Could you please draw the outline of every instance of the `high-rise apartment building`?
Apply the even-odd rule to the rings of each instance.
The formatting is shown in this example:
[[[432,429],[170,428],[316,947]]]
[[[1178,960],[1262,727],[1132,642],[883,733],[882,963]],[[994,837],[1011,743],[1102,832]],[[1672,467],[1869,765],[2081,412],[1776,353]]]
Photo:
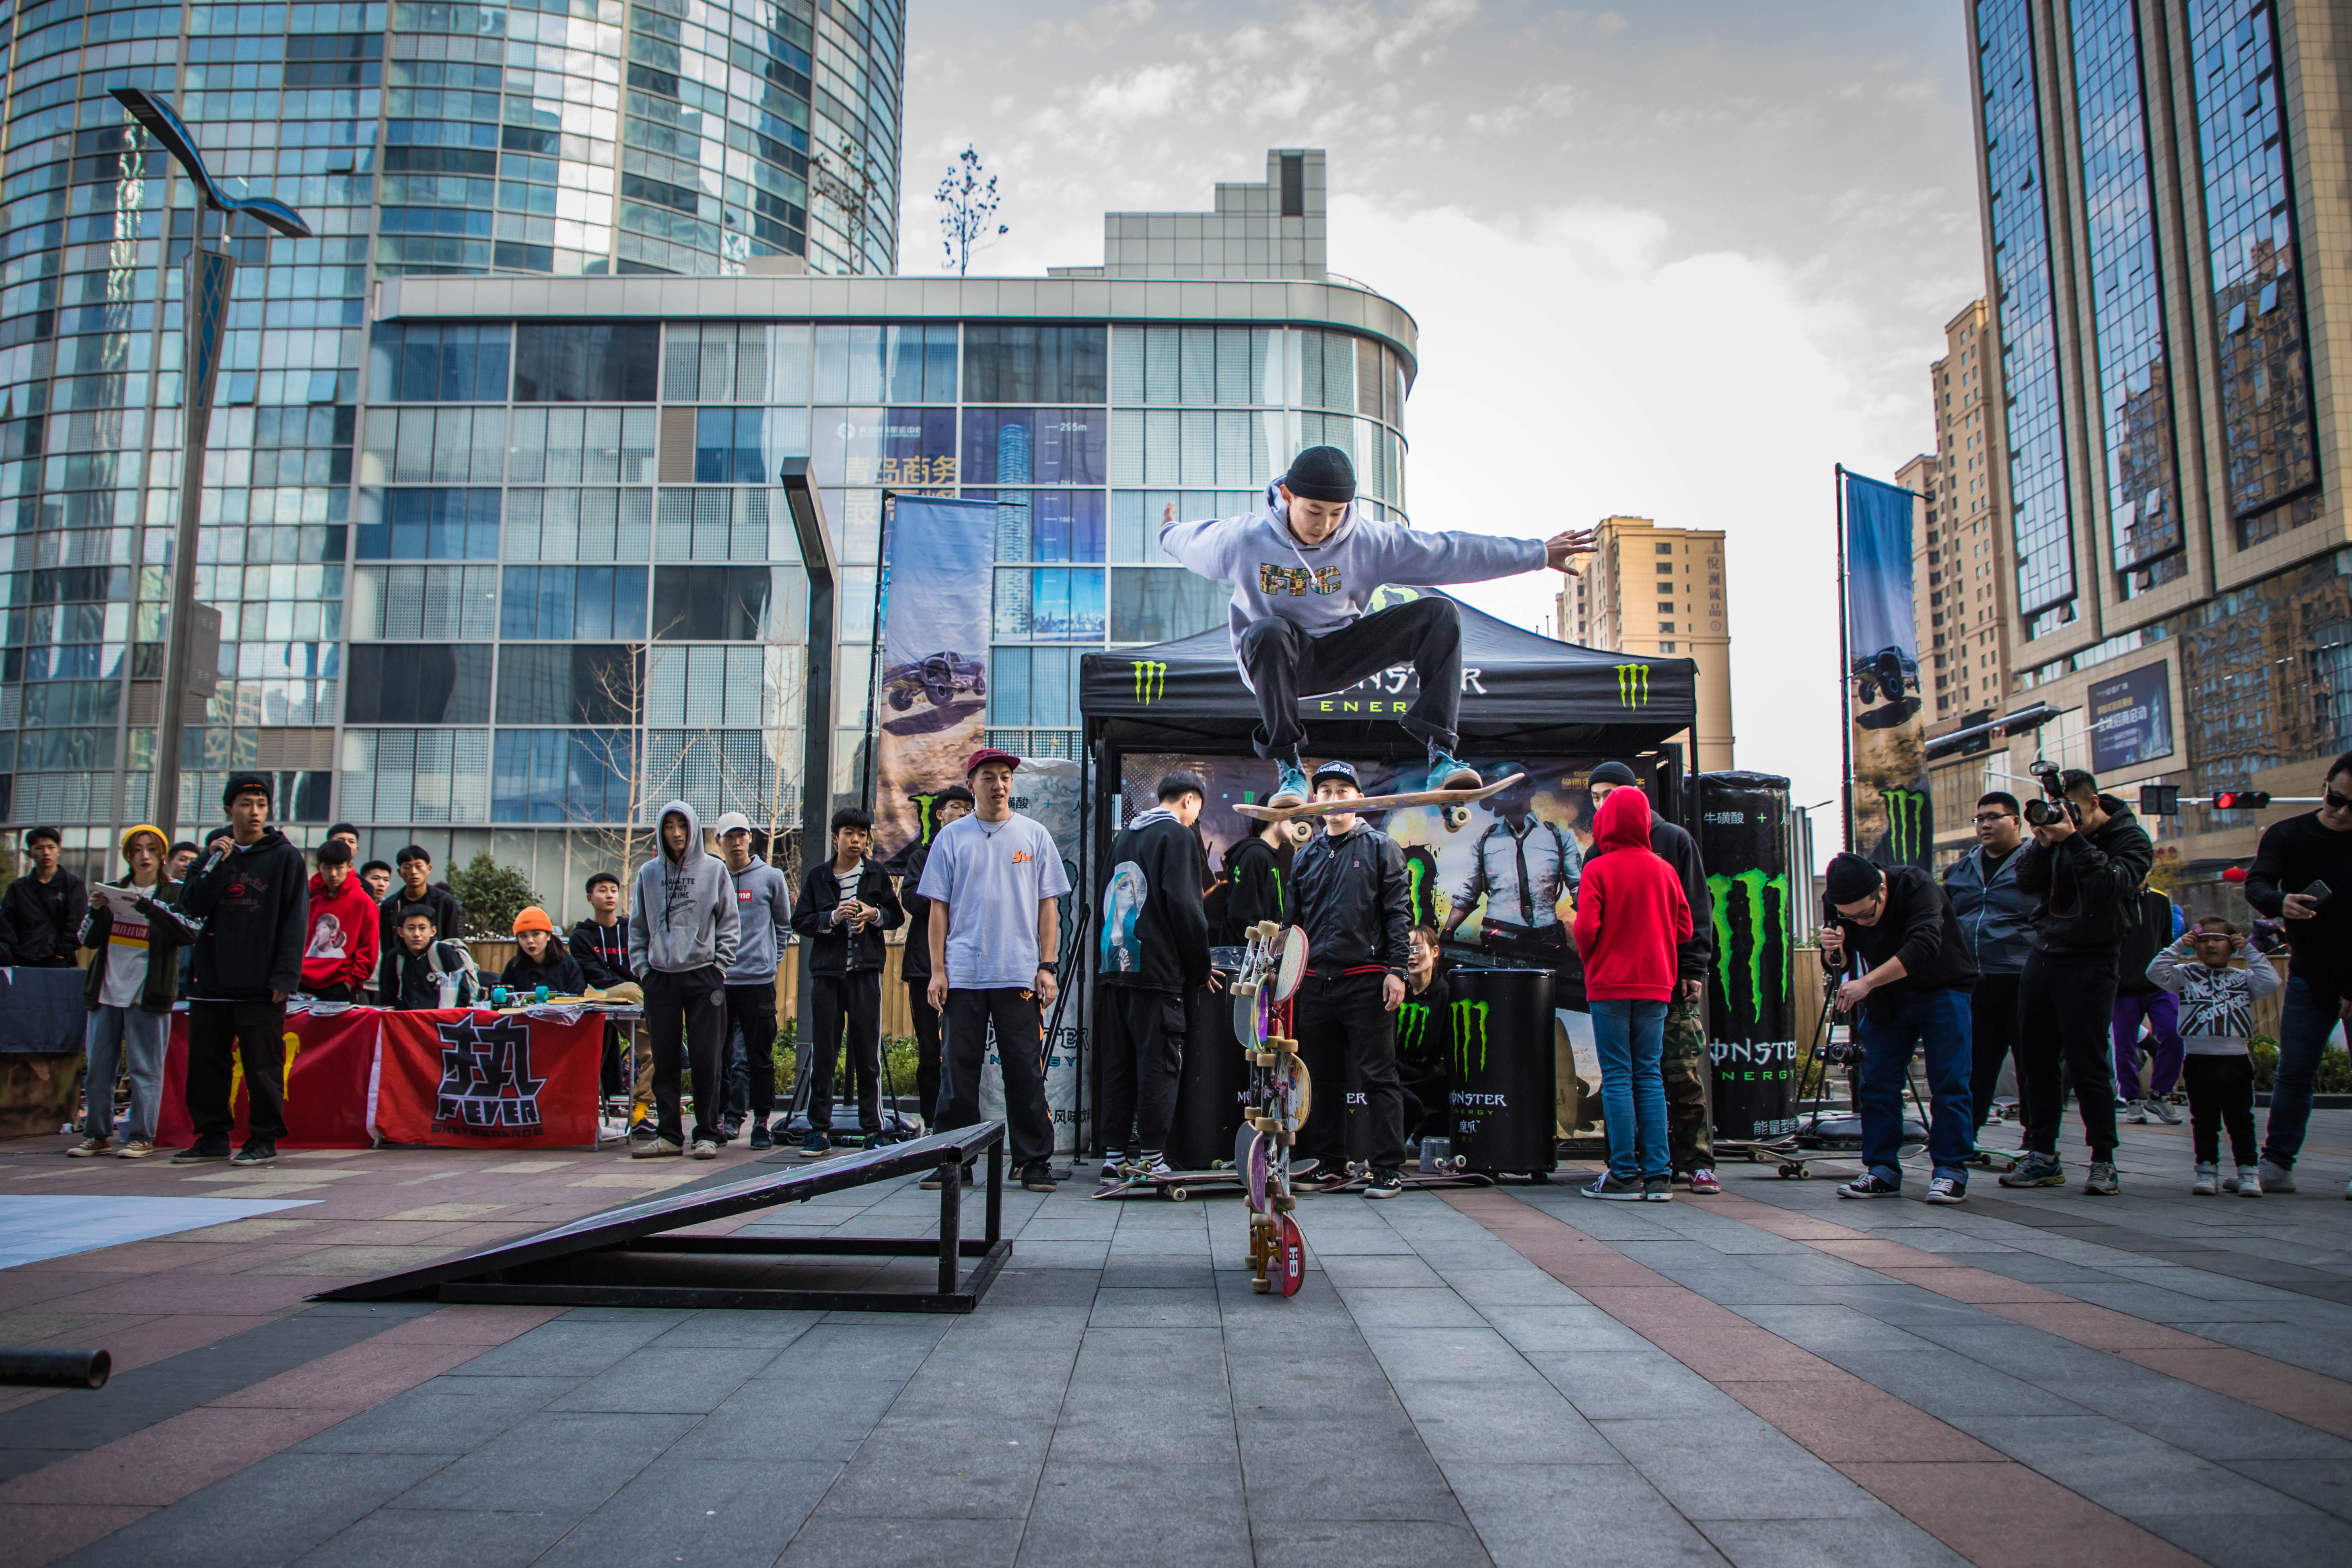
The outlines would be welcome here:
[[[1720,771],[1733,768],[1734,742],[1723,531],[1664,527],[1640,516],[1611,516],[1599,522],[1596,552],[1571,562],[1555,602],[1561,640],[1612,651],[1691,658],[1696,663],[1697,714],[1691,754],[1699,771]]]
[[[1245,252],[1225,276],[989,279],[746,275],[688,278],[399,276],[370,290],[338,466],[273,492],[316,497],[317,516],[285,518],[241,437],[274,409],[224,415],[222,521],[206,526],[197,596],[224,610],[222,694],[188,744],[182,820],[208,820],[229,766],[284,771],[283,812],[305,838],[338,817],[357,823],[370,854],[420,842],[446,865],[488,848],[551,899],[577,903],[586,871],[611,864],[614,822],[640,820],[671,795],[765,824],[800,810],[806,585],[776,478],[782,458],[809,458],[841,564],[834,778],[814,786],[855,799],[862,777],[885,488],[990,500],[992,606],[986,660],[988,738],[1028,757],[1079,755],[1076,665],[1085,650],[1166,640],[1224,624],[1228,587],[1193,576],[1156,548],[1162,507],[1197,517],[1246,511],[1298,447],[1327,442],[1351,452],[1372,515],[1405,515],[1403,405],[1415,369],[1415,326],[1401,305],[1297,260],[1274,283]],[[114,833],[145,816],[154,680],[121,648],[128,604],[69,621],[56,608],[9,612],[40,634],[0,674],[0,823],[61,822],[78,861],[110,864]],[[4,579],[24,605],[81,564],[44,542],[40,567]],[[1320,180],[1306,187],[1311,222],[1324,214]],[[278,556],[280,536],[302,539],[308,557]]]
[[[2011,738],[2007,772],[2021,773],[2034,752],[2095,770],[2108,786],[2167,779],[2196,796],[2231,784],[2315,795],[2324,761],[2352,743],[2352,517],[2344,475],[2352,457],[2352,198],[2343,135],[2352,16],[2332,0],[1970,0],[1988,292],[2000,382],[1987,446],[2008,464],[1995,555],[2008,577],[2008,649],[2018,693],[2058,712],[2034,737]],[[2191,807],[2160,825],[2159,851],[2199,871],[2248,852],[2265,816]]]

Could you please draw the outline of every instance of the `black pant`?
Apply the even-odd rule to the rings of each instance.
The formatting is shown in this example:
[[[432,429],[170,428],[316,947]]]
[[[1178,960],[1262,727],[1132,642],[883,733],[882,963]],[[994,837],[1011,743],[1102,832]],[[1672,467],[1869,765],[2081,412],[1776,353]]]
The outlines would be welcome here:
[[[1980,975],[1971,997],[1972,1059],[1970,1076],[1974,1131],[1982,1131],[1994,1098],[2002,1064],[2009,1059],[2017,1037],[2018,999],[2021,975]]]
[[[838,975],[818,974],[813,977],[812,1000],[814,1028],[810,1045],[814,1053],[811,1062],[808,1125],[813,1132],[830,1131],[834,1111],[836,1061],[845,1021],[852,1071],[857,1094],[861,1129],[869,1133],[880,1131],[879,1079],[880,972],[869,970]]]
[[[1403,1165],[1402,1095],[1394,1056],[1395,1014],[1383,1006],[1384,973],[1309,977],[1301,985],[1294,1000],[1294,1023],[1310,1084],[1309,1118],[1299,1140],[1297,1153],[1316,1158],[1323,1170],[1337,1170],[1345,1158],[1347,1099],[1351,1082],[1361,1086],[1370,1123],[1369,1158],[1376,1169]]]
[[[721,973],[716,965],[678,973],[649,970],[642,982],[646,994],[645,1016],[653,1064],[652,1084],[658,1137],[683,1143],[680,1079],[682,1058],[691,1069],[695,1089],[695,1140],[716,1141],[725,1097],[726,1004]]]
[[[359,999],[351,985],[340,983],[310,988],[308,993],[316,1001],[331,1003],[352,1003]]]
[[[745,1097],[752,1118],[764,1121],[773,1111],[775,1083],[773,1050],[777,1034],[774,983],[772,979],[748,984],[727,984],[724,988],[730,1042],[729,1104],[732,1112],[740,1113]]]
[[[928,997],[929,975],[909,977],[907,982],[910,1015],[916,1045],[919,1102],[927,1130],[937,1131],[940,1113],[939,1100],[941,1079],[940,1010],[931,1007]]]
[[[2093,1161],[2110,1161],[2116,1143],[2114,1062],[2110,1033],[2118,972],[2115,958],[2055,957],[2038,952],[2030,955],[2020,983],[2016,1047],[2021,1103],[2025,1121],[2024,1148],[2054,1156],[2063,1102],[2061,1065],[2071,1080]]]
[[[1184,1003],[1177,994],[1138,986],[1104,984],[1097,988],[1096,1012],[1102,1062],[1100,1126],[1105,1152],[1165,1149],[1181,1073],[1186,1028]]]
[[[1409,710],[1398,714],[1387,693],[1366,695],[1359,710],[1349,712],[1334,702],[1333,716],[1350,718],[1397,716],[1409,733],[1450,752],[1454,749],[1462,670],[1458,609],[1453,599],[1431,594],[1371,613],[1333,632],[1312,637],[1293,622],[1276,617],[1252,623],[1239,639],[1238,657],[1258,703],[1262,721],[1253,739],[1259,756],[1269,757],[1294,752],[1306,734],[1297,711],[1298,699],[1344,691],[1367,676],[1409,661],[1417,672],[1419,691]]]
[[[2235,1165],[2251,1167],[2258,1163],[2258,1147],[2252,1114],[2254,1082],[2252,1060],[2248,1056],[2190,1055],[2184,1057],[2182,1077],[2190,1105],[2194,1158],[2198,1163],[2218,1163],[2219,1131],[2226,1123]]]
[[[992,1023],[1003,1073],[1009,1156],[1015,1170],[1024,1173],[1048,1165],[1055,1138],[1044,1090],[1042,1005],[1035,991],[1006,987],[987,989],[950,989],[943,1017],[945,1069],[939,1129],[944,1132],[979,1122],[980,1089],[990,1026]]]
[[[232,1065],[241,1059],[248,1096],[248,1138],[274,1142],[284,1138],[285,1005],[264,999],[190,1002],[189,1041],[184,1094],[192,1126],[197,1138],[226,1137],[233,1131]]]

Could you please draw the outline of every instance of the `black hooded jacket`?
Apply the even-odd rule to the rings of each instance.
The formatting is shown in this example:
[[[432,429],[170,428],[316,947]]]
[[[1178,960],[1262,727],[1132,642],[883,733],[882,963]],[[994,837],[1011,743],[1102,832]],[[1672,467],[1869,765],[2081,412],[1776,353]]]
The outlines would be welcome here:
[[[1269,919],[1282,924],[1293,923],[1295,913],[1277,851],[1262,837],[1253,836],[1237,844],[1225,858],[1225,872],[1229,884],[1219,936],[1222,945],[1243,945],[1249,927]]]
[[[1206,984],[1210,969],[1207,921],[1203,901],[1205,862],[1197,835],[1162,806],[1136,816],[1114,838],[1109,856],[1110,868],[1103,896],[1097,971],[1100,984],[1183,994]]]
[[[2021,847],[2017,879],[2018,888],[2040,899],[2035,922],[2034,951],[2056,959],[2116,962],[2129,923],[2131,908],[2153,862],[2153,845],[2129,807],[2117,798],[2103,795],[2098,799],[2108,818],[2095,832],[2077,831],[2050,849],[2030,837]]]
[[[1329,976],[1377,967],[1402,977],[1408,963],[1410,922],[1407,875],[1402,849],[1392,838],[1361,821],[1354,831],[1338,839],[1320,832],[1295,855],[1291,878],[1300,922],[1309,940],[1309,962],[1316,975]]]
[[[588,984],[603,989],[635,979],[627,965],[627,921],[618,920],[609,928],[588,917],[575,924],[567,945],[571,955],[580,967]]]
[[[301,986],[300,964],[308,929],[308,869],[302,853],[273,826],[250,846],[207,853],[191,868],[179,906],[185,915],[204,924],[194,945],[190,994],[194,999],[264,1000],[273,992],[293,993]]]
[[[1896,994],[1914,994],[1943,989],[1973,992],[1979,975],[1948,900],[1932,873],[1917,866],[1885,868],[1885,900],[1877,922],[1864,927],[1832,912],[1828,920],[1843,932],[1846,953],[1862,958],[1872,970],[1899,958],[1906,976],[1874,990],[1864,1005],[1868,1016],[1882,1022],[1893,1016],[1899,1005]],[[1824,952],[1822,966],[1836,974],[1828,957]]]

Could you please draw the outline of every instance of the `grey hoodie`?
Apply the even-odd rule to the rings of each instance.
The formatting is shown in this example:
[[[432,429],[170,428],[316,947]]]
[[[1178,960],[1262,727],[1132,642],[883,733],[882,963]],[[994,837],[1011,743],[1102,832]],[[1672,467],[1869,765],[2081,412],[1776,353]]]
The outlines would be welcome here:
[[[1541,568],[1548,562],[1545,542],[1458,532],[1417,531],[1400,523],[1369,521],[1351,502],[1338,530],[1320,545],[1304,546],[1286,529],[1287,506],[1270,484],[1265,507],[1253,515],[1163,524],[1159,537],[1163,551],[1199,575],[1233,584],[1230,626],[1236,643],[1251,623],[1273,617],[1291,621],[1312,637],[1337,630],[1362,616],[1376,592],[1387,585],[1433,585],[1488,580]]]
[[[770,864],[755,860],[740,872],[730,871],[738,918],[737,945],[734,963],[726,969],[725,979],[729,984],[749,984],[772,981],[780,965],[782,945],[790,938],[793,900],[784,875]]]
[[[723,862],[704,850],[701,824],[692,806],[680,799],[665,804],[656,824],[673,815],[682,816],[688,828],[684,853],[674,859],[661,844],[657,826],[656,853],[636,873],[629,922],[628,953],[631,970],[642,975],[650,970],[681,973],[714,964],[724,973],[735,961],[740,932],[734,887]]]

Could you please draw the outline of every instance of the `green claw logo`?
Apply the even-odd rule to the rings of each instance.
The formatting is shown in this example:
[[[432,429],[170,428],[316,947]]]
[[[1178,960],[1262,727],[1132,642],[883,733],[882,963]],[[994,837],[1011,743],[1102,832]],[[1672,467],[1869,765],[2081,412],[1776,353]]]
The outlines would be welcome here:
[[[1614,667],[1621,706],[1627,708],[1635,708],[1646,702],[1648,695],[1647,666],[1625,664]]]
[[[1147,705],[1164,697],[1165,679],[1168,667],[1164,662],[1143,660],[1131,661],[1135,697],[1138,701]]]
[[[1885,787],[1880,791],[1887,816],[1887,846],[1893,865],[1923,865],[1925,861],[1930,797],[1926,792],[1904,787]]]
[[[1731,962],[1737,946],[1729,911],[1735,895],[1744,903],[1747,919],[1747,963],[1751,1012],[1761,1017],[1764,1006],[1765,934],[1783,929],[1789,907],[1789,879],[1785,873],[1770,877],[1760,869],[1750,869],[1734,876],[1718,874],[1708,877],[1716,939],[1718,989],[1727,1013],[1736,1016],[1738,1011],[1731,989]],[[1784,1001],[1788,981],[1785,970],[1776,967],[1777,988]]]
[[[939,796],[935,794],[917,794],[910,798],[917,808],[919,820],[918,843],[929,844],[935,831],[934,812]]]
[[[1400,1005],[1397,1035],[1399,1054],[1416,1052],[1423,1048],[1427,1042],[1427,1029],[1430,1009],[1427,1004],[1407,1003]]]
[[[1483,1069],[1486,1059],[1488,1003],[1458,1000],[1451,1003],[1454,1035],[1454,1065],[1457,1070],[1465,1074],[1473,1070],[1472,1054],[1475,1046],[1476,1068]]]

